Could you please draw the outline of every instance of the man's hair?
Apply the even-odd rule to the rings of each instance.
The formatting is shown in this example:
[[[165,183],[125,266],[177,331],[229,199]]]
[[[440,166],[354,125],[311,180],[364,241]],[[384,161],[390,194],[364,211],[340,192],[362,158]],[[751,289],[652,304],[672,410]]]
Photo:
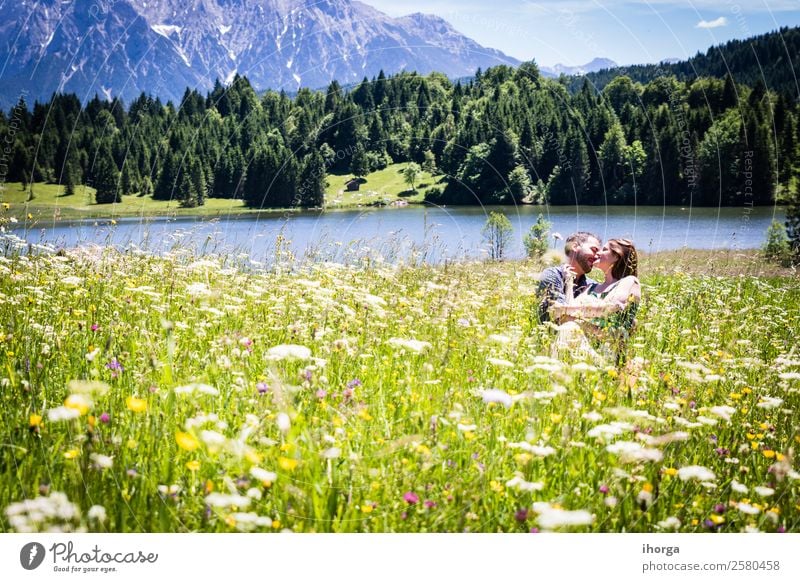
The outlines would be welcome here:
[[[564,253],[568,256],[579,246],[585,243],[589,238],[593,238],[599,242],[600,238],[593,233],[584,231],[579,231],[572,234],[566,239],[565,244]]]

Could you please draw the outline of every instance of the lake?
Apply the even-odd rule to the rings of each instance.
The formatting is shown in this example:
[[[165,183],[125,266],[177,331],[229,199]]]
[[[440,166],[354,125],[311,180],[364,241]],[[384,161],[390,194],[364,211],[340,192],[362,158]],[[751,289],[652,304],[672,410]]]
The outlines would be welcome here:
[[[767,229],[773,219],[785,221],[784,209],[776,207],[705,208],[592,206],[568,207],[539,206],[505,207],[437,207],[413,205],[399,208],[363,208],[348,210],[260,214],[256,216],[233,215],[216,218],[121,218],[113,225],[108,219],[46,224],[40,222],[27,230],[19,225],[13,232],[31,243],[44,243],[60,248],[92,243],[131,246],[158,253],[180,248],[201,252],[219,252],[248,255],[255,262],[275,260],[276,252],[291,252],[295,257],[348,262],[366,256],[382,256],[384,260],[409,259],[435,263],[447,259],[474,259],[488,256],[481,231],[491,210],[497,210],[507,215],[515,231],[506,255],[511,259],[524,256],[523,237],[541,212],[552,224],[551,232],[566,236],[575,230],[588,230],[602,237],[627,237],[633,239],[641,251],[651,252],[684,248],[701,249],[751,249],[763,246]],[[563,243],[550,239],[561,250]]]

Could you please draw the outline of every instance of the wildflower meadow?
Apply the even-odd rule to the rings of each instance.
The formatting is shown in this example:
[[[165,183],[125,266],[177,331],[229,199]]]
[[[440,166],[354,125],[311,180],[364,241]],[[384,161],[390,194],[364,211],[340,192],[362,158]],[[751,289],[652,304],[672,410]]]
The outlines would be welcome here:
[[[536,321],[536,263],[515,261],[405,266],[366,260],[350,265],[322,262],[265,268],[238,256],[197,256],[181,249],[161,256],[100,246],[55,252],[8,249],[0,259],[0,398],[3,402],[0,429],[0,527],[1,531],[186,532],[537,532],[685,532],[800,531],[800,486],[795,451],[800,445],[799,287],[796,278],[643,273],[643,302],[624,366],[551,358],[552,330]]]

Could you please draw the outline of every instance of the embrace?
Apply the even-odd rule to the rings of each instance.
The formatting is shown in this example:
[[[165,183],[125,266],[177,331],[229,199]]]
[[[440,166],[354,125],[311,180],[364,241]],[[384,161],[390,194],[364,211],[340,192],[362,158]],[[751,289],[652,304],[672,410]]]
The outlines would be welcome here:
[[[565,242],[566,264],[545,269],[540,275],[539,290],[540,301],[538,313],[540,322],[553,322],[559,334],[554,344],[554,355],[566,350],[573,357],[592,360],[598,363],[610,360],[620,363],[624,357],[625,343],[635,323],[635,318],[641,299],[641,289],[638,277],[638,255],[632,242],[627,239],[610,239],[602,247],[599,237],[589,232],[578,232],[569,236]],[[605,274],[602,282],[594,281],[587,276],[594,267]]]

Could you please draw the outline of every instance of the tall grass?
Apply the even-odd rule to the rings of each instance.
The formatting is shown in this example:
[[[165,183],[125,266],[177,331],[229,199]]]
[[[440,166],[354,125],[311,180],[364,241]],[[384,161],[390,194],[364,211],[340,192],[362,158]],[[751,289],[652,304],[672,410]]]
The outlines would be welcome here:
[[[0,397],[3,413],[0,428],[0,528],[4,531],[75,530],[134,532],[316,531],[321,532],[525,531],[562,528],[578,531],[800,531],[797,463],[800,363],[795,347],[800,328],[796,279],[659,274],[644,276],[644,302],[625,368],[549,359],[553,331],[535,322],[536,265],[518,262],[396,266],[365,255],[359,264],[343,265],[321,261],[265,270],[227,256],[197,255],[177,249],[162,256],[99,247],[33,254],[12,245],[0,260]]]

